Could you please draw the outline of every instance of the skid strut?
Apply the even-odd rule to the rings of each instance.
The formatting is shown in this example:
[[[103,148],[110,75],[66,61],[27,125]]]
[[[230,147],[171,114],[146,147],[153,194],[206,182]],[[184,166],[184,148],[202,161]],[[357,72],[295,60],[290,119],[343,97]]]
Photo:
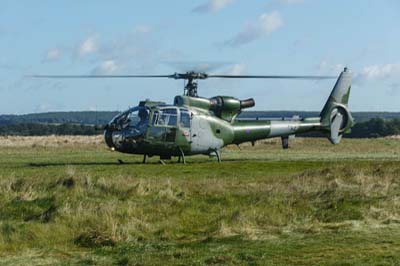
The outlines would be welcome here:
[[[282,148],[284,149],[288,149],[289,147],[289,137],[287,136],[283,137],[281,137],[282,143]]]
[[[182,163],[185,164],[186,164],[185,155],[183,151],[180,147],[178,147],[181,154],[181,156],[179,156],[179,158],[178,162],[181,162],[181,157],[182,159]]]

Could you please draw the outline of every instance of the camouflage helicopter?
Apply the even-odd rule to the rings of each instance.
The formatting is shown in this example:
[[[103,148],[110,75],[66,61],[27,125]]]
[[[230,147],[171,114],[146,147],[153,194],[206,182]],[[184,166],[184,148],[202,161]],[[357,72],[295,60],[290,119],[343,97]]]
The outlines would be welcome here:
[[[197,92],[198,86],[197,81],[212,78],[224,78],[247,79],[259,78],[266,79],[326,79],[337,78],[330,76],[265,76],[243,75],[211,75],[201,72],[176,73],[171,75],[114,75],[92,76],[35,76],[49,78],[161,78],[182,79],[186,81],[183,95],[175,96],[173,104],[169,104],[147,100],[140,102],[138,106],[129,109],[115,116],[104,128],[104,134],[105,142],[111,150],[124,153],[144,155],[143,164],[147,157],[160,156],[160,160],[170,159],[174,156],[179,158],[180,162],[186,163],[185,156],[200,154],[214,156],[221,162],[221,150],[224,146],[249,142],[253,143],[258,140],[277,137],[282,138],[282,145],[285,150],[289,147],[289,136],[305,132],[318,131],[325,133],[332,144],[338,144],[344,133],[350,130],[354,123],[353,119],[348,107],[352,76],[351,72],[346,68],[340,74],[332,91],[319,116],[299,119],[283,120],[250,120],[236,119],[243,110],[255,106],[255,99],[240,100],[230,96],[218,96],[210,98],[199,97]]]

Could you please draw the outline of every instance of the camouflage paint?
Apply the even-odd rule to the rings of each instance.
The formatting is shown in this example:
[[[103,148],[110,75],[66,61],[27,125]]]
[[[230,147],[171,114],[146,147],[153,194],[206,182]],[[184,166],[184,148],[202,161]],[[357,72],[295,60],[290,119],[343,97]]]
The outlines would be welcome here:
[[[199,97],[175,96],[174,105],[166,105],[162,103],[146,101],[140,103],[141,106],[147,106],[150,110],[150,117],[145,135],[134,139],[129,137],[128,130],[111,132],[106,129],[105,136],[107,145],[116,150],[122,152],[138,154],[145,154],[150,156],[157,155],[167,159],[173,156],[181,156],[182,151],[185,155],[204,154],[211,154],[217,152],[223,147],[230,144],[238,144],[246,142],[252,142],[263,139],[277,137],[287,137],[291,135],[312,131],[319,131],[330,133],[329,139],[335,144],[339,143],[343,133],[351,128],[354,123],[347,106],[349,98],[351,85],[351,74],[346,68],[340,75],[319,117],[305,118],[301,120],[280,121],[234,120],[240,112],[249,105],[242,105],[242,101],[229,96],[218,96],[208,99]],[[167,108],[177,108],[177,125],[161,126],[152,124],[154,113]],[[184,128],[180,122],[180,109],[187,109],[190,113],[190,128]],[[113,128],[111,124],[108,128]]]

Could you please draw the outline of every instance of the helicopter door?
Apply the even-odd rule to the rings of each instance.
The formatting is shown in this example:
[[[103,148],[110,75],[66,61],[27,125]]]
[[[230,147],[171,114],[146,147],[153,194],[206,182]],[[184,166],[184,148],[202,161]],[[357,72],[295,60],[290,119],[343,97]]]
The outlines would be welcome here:
[[[191,141],[191,116],[190,112],[186,109],[182,109],[181,107],[180,112],[179,126],[181,133],[179,136],[181,135],[186,141],[190,143]]]
[[[192,151],[195,152],[199,153],[206,152],[209,148],[209,144],[212,140],[212,133],[210,136],[211,130],[206,120],[202,117],[195,114],[192,118],[192,130],[191,134],[192,140]]]
[[[170,108],[154,111],[152,119],[152,123],[150,131],[148,138],[153,141],[165,143],[171,143],[175,142],[177,126],[177,112],[176,108]]]

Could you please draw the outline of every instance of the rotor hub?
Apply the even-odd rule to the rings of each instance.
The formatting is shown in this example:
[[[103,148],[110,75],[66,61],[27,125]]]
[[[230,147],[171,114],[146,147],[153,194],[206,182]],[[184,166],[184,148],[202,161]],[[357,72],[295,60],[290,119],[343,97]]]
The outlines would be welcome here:
[[[184,90],[184,95],[187,96],[194,97],[198,97],[198,91],[197,93],[198,85],[198,84],[196,80],[203,79],[207,79],[208,75],[206,73],[192,72],[189,72],[185,73],[174,73],[171,77],[175,79],[183,79],[188,81],[185,85]]]

